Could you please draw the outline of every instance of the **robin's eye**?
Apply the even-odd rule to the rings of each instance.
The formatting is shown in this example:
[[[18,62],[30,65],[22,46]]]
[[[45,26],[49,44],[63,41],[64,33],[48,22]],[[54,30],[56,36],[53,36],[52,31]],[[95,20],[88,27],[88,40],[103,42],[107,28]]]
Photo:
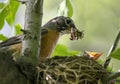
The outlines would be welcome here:
[[[66,20],[66,23],[69,24],[73,21],[70,20]]]

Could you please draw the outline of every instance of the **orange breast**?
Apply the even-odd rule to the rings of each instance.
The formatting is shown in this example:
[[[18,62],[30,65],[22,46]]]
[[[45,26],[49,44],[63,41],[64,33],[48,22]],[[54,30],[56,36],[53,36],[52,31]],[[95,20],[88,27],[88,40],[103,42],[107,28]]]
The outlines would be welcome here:
[[[51,54],[54,49],[55,46],[58,40],[60,35],[58,31],[54,30],[55,31],[51,30],[53,31],[48,30],[50,31],[47,33],[48,34],[42,35],[41,39],[41,43],[40,56],[39,60],[43,60],[48,57],[50,57]]]
[[[51,31],[50,29],[49,32],[41,36],[41,45],[40,52],[39,61],[41,61],[47,58],[48,56],[49,58],[51,54],[54,49],[55,46],[59,38],[60,34],[58,31],[54,30]],[[13,45],[7,49],[12,50],[14,58],[16,56],[20,56],[21,50],[21,43]]]

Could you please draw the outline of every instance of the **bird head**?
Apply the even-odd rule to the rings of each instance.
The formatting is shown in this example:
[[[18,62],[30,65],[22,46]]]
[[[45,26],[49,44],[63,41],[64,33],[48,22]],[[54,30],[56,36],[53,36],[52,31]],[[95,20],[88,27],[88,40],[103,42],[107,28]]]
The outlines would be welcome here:
[[[71,36],[70,39],[73,40],[77,40],[75,39],[79,40],[78,39],[83,37],[83,31],[79,31],[76,27],[72,19],[68,17],[60,16],[55,18],[54,18],[47,23],[49,24],[53,24],[48,26],[50,27],[49,28],[56,30],[59,32],[60,32],[61,35],[68,34],[72,35]],[[51,26],[52,26],[52,27],[51,28]],[[54,27],[53,28],[53,26],[54,26]]]

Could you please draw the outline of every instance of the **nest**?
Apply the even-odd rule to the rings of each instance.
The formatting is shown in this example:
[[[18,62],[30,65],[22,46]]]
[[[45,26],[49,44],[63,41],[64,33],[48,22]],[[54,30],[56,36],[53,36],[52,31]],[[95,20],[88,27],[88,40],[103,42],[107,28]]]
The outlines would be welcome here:
[[[80,57],[75,56],[71,57],[55,57],[51,59],[48,59],[41,63],[40,64],[38,70],[38,79],[39,84],[98,84],[99,81],[99,84],[102,84],[103,78],[104,80],[107,75],[107,72],[106,71],[102,66],[92,59],[85,57]]]

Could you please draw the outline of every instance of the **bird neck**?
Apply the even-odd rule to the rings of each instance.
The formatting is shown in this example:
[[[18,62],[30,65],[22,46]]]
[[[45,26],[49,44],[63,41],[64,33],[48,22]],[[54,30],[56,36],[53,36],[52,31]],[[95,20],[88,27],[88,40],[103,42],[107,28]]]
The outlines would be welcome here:
[[[40,56],[40,60],[44,60],[45,58],[49,58],[55,47],[58,40],[60,36],[60,33],[56,30],[49,30],[49,32],[47,34],[43,35],[42,34],[41,41],[41,45]]]

